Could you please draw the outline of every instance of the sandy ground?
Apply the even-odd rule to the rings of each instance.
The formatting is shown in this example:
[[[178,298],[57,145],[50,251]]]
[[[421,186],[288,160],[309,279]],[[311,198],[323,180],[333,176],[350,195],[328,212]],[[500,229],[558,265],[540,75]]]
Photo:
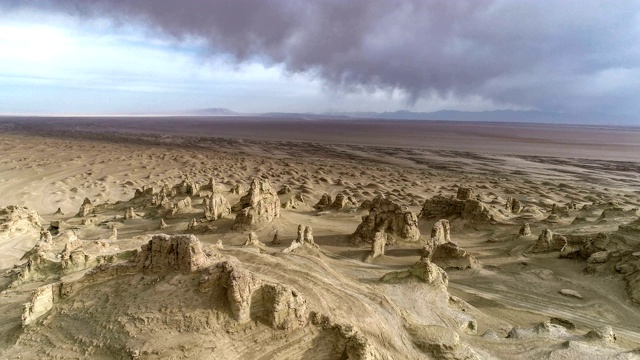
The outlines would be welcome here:
[[[529,251],[544,228],[566,235],[613,232],[638,216],[598,222],[598,213],[579,224],[572,224],[578,210],[558,222],[543,222],[554,204],[614,203],[625,209],[640,208],[640,132],[636,129],[581,128],[525,125],[384,123],[374,129],[369,122],[300,122],[244,119],[242,127],[230,119],[177,125],[174,120],[133,120],[55,119],[51,121],[3,119],[0,123],[0,206],[26,206],[38,212],[43,227],[56,220],[66,221],[83,241],[106,241],[110,253],[138,248],[156,233],[183,234],[190,219],[202,215],[201,200],[195,200],[192,212],[167,219],[168,228],[158,231],[158,219],[145,217],[117,223],[117,240],[108,241],[112,229],[105,225],[123,214],[112,211],[101,212],[88,226],[75,216],[86,197],[97,205],[129,200],[142,186],[174,185],[188,177],[204,185],[213,177],[232,205],[241,197],[228,191],[237,183],[247,188],[254,176],[266,176],[276,190],[287,184],[304,195],[305,205],[295,209],[281,209],[281,217],[255,232],[268,247],[259,252],[242,247],[247,233],[231,230],[235,214],[216,221],[210,230],[196,235],[206,248],[221,240],[225,247],[220,254],[237,258],[246,268],[297,288],[318,311],[333,314],[370,338],[381,351],[379,358],[564,358],[635,358],[640,344],[640,308],[630,300],[624,279],[614,271],[585,272],[585,259],[560,259],[557,252],[533,254]],[[199,295],[186,285],[195,279],[165,276],[150,285],[130,286],[150,279],[111,280],[58,303],[36,323],[23,328],[19,316],[33,289],[54,280],[32,280],[14,286],[9,275],[0,281],[0,357],[193,358],[337,358],[345,355],[327,350],[337,342],[322,331],[309,327],[284,335],[260,323],[238,329],[229,321],[198,327],[154,324],[156,314],[172,313],[159,305],[181,308],[189,301],[188,311],[201,314]],[[360,202],[382,195],[418,214],[425,202],[436,194],[455,195],[459,186],[471,187],[492,206],[501,207],[509,195],[542,210],[541,218],[530,220],[532,236],[517,237],[523,219],[475,226],[452,217],[451,239],[483,263],[480,269],[448,270],[450,296],[417,283],[382,285],[377,280],[387,272],[407,268],[420,259],[422,242],[428,238],[435,220],[419,219],[422,240],[388,245],[385,256],[364,264],[370,246],[351,244],[347,239],[367,212],[357,209],[318,214],[312,207],[324,193],[350,195]],[[25,262],[20,258],[38,242],[39,229],[0,232],[0,269],[4,272]],[[437,325],[458,335],[463,351],[457,348],[445,354],[419,348],[409,324]],[[569,320],[577,326],[561,334],[517,339],[504,339],[512,328],[530,329],[552,316]],[[295,240],[298,223],[311,226],[322,256],[284,256],[279,252]],[[611,325],[618,338],[615,344],[582,342],[582,334],[601,325]],[[471,315],[478,324],[473,332],[461,329],[455,319]],[[576,290],[583,299],[561,296],[560,289]],[[269,245],[276,228],[283,244]],[[497,333],[497,339],[482,336],[487,330]],[[87,269],[65,276],[80,277]]]

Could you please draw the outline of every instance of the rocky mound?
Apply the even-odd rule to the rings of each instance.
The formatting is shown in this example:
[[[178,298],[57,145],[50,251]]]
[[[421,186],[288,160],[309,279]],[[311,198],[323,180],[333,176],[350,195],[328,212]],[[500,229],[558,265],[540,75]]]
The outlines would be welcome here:
[[[410,211],[406,207],[402,207],[391,201],[379,195],[371,201],[371,208],[369,214],[362,217],[362,221],[355,231],[350,237],[352,241],[357,243],[361,242],[372,243],[377,232],[383,232],[387,234],[389,243],[394,243],[398,239],[409,241],[417,241],[420,237],[420,232],[418,228],[418,220],[415,214]]]
[[[380,280],[383,282],[398,282],[414,278],[433,286],[446,288],[448,285],[448,277],[445,271],[437,265],[433,263],[427,258],[423,258],[410,268],[406,270],[396,271],[385,274]]]
[[[421,218],[427,219],[456,217],[461,218],[471,223],[477,223],[496,222],[499,218],[499,212],[495,209],[474,198],[472,190],[467,188],[460,188],[456,197],[447,197],[443,195],[436,195],[425,202],[419,216]]]
[[[10,206],[0,208],[0,236],[11,236],[20,233],[25,233],[31,231],[38,231],[42,228],[39,215],[33,210],[26,207],[22,207],[10,205]]]
[[[538,239],[530,251],[534,253],[546,252],[557,251],[562,251],[566,247],[568,242],[566,237],[558,234],[554,234],[550,229],[544,229],[538,238]]]
[[[234,225],[234,229],[241,230],[256,228],[271,222],[280,216],[280,201],[276,192],[271,186],[267,179],[255,178],[251,185],[248,193],[240,199],[239,203],[233,206],[232,210],[238,212]]]
[[[134,262],[144,270],[157,271],[173,270],[190,272],[199,269],[207,262],[207,258],[202,249],[200,241],[193,235],[169,235],[162,234],[154,236],[146,245],[144,245],[136,255]]]

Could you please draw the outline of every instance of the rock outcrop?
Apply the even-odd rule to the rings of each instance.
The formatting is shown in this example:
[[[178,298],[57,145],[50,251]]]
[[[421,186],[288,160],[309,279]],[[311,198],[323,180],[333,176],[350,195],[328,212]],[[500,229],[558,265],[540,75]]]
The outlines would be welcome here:
[[[89,198],[85,198],[76,216],[79,217],[84,217],[94,213],[94,206]]]
[[[524,223],[519,230],[519,236],[524,237],[529,236],[533,233],[531,233],[530,225],[528,223]]]
[[[446,288],[448,285],[448,277],[445,271],[437,265],[433,263],[427,258],[423,258],[410,268],[406,270],[397,271],[386,273],[380,280],[380,281],[389,283],[398,282],[414,278],[427,283],[433,286]]]
[[[32,292],[29,302],[23,305],[22,322],[22,326],[28,326],[53,308],[54,296],[54,286],[57,290],[57,286],[49,284],[38,288]]]
[[[206,264],[207,258],[203,251],[200,241],[193,235],[169,235],[161,234],[153,236],[151,240],[139,250],[134,261],[141,269],[149,271],[173,271],[190,272],[198,270]]]
[[[567,238],[561,235],[555,234],[548,228],[543,230],[538,239],[530,251],[533,253],[547,252],[554,251],[562,251],[567,245]]]
[[[134,219],[137,217],[136,213],[133,207],[129,207],[125,212],[124,217],[125,220],[129,220]]]
[[[450,232],[450,224],[448,220],[442,219],[435,223],[432,228],[431,235],[430,239],[427,241],[427,245],[433,248],[451,241]]]
[[[231,206],[225,197],[220,193],[215,192],[209,197],[205,198],[206,203],[204,207],[204,217],[208,220],[217,220],[231,214]]]
[[[425,252],[424,256],[429,258],[439,266],[445,269],[455,269],[462,270],[470,268],[475,269],[480,268],[482,265],[476,258],[458,245],[452,242],[447,242],[447,243],[439,245],[434,248],[429,248],[426,245],[424,249]]]
[[[357,200],[353,197],[341,193],[335,196],[335,199],[330,205],[322,207],[324,211],[329,209],[334,210],[342,210],[348,208],[357,208],[358,204]]]
[[[520,201],[512,197],[508,197],[508,198],[505,205],[505,209],[506,211],[511,213],[516,214],[520,213],[522,211],[523,207]]]
[[[249,246],[262,248],[266,245],[260,241],[256,233],[252,231],[252,232],[249,233],[248,238],[243,245],[245,247],[249,247]]]
[[[260,178],[255,178],[252,183],[248,193],[240,199],[239,203],[233,206],[233,210],[238,212],[233,228],[238,230],[242,230],[260,227],[272,221],[280,216],[280,201],[276,192],[271,186],[268,180]]]
[[[388,234],[389,242],[393,244],[398,239],[409,241],[417,241],[420,237],[420,232],[418,228],[418,220],[415,214],[410,211],[406,207],[402,207],[387,199],[380,195],[372,200],[369,214],[362,217],[362,221],[350,238],[355,243],[364,242],[369,243],[373,242],[376,232],[383,232]]]
[[[18,233],[22,233],[30,231],[36,231],[41,230],[42,227],[39,216],[35,211],[29,208],[10,205],[10,206],[0,208],[0,235],[12,235]]]
[[[493,222],[497,221],[497,211],[491,208],[480,201],[474,198],[470,195],[471,191],[465,188],[461,188],[458,193],[456,198],[437,195],[426,201],[419,215],[420,218],[428,219],[452,217],[459,217],[471,223],[480,223]]]
[[[328,193],[324,193],[320,199],[313,207],[317,210],[325,210],[323,209],[329,206],[333,203],[332,198]]]
[[[309,226],[304,227],[303,225],[299,225],[297,232],[297,239],[293,240],[290,246],[282,251],[286,253],[296,251],[299,249],[311,250],[312,254],[316,255],[319,249],[318,245],[314,241],[312,228]]]
[[[371,252],[367,256],[364,261],[366,262],[370,262],[374,259],[381,256],[385,255],[385,248],[387,240],[387,234],[383,232],[376,232],[374,235],[374,239],[371,245]]]

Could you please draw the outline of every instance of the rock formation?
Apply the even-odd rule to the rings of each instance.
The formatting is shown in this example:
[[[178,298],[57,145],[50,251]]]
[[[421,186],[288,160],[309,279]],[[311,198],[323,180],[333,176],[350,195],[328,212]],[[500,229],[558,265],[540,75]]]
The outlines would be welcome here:
[[[322,210],[326,207],[330,206],[332,203],[332,198],[328,193],[324,193],[319,201],[313,207],[317,210]]]
[[[456,198],[437,195],[426,201],[419,215],[420,218],[429,219],[450,217],[452,216],[459,217],[471,223],[484,223],[497,221],[497,211],[493,209],[476,199],[472,198],[473,191],[467,188],[460,188]]]
[[[160,219],[159,229],[161,230],[167,227],[168,226],[165,221],[164,219]]]
[[[529,236],[531,235],[531,231],[530,226],[528,223],[524,223],[519,230],[519,236],[524,237]]]
[[[140,249],[135,258],[135,263],[144,270],[153,271],[164,271],[171,270],[185,272],[191,272],[199,269],[207,263],[207,258],[202,249],[200,241],[193,235],[169,235],[161,234],[159,235],[154,235],[150,241]]]
[[[434,248],[430,248],[426,245],[424,249],[425,252],[424,257],[430,257],[431,260],[439,266],[445,269],[454,269],[463,270],[468,268],[475,269],[479,268],[482,266],[476,258],[458,245],[452,242],[447,242],[447,243],[439,245]]]
[[[324,210],[330,209],[335,210],[342,210],[346,208],[354,208],[358,207],[358,203],[356,199],[351,196],[348,196],[341,193],[336,196],[334,200],[330,205],[321,207]]]
[[[24,305],[22,315],[22,323],[23,327],[29,325],[53,308],[54,294],[53,288],[58,286],[49,284],[38,288],[32,292],[29,302]]]
[[[287,209],[297,209],[305,205],[303,193],[298,192],[297,193],[289,197],[289,198],[286,202],[282,204],[282,208]]]
[[[372,206],[368,215],[362,217],[362,221],[350,238],[353,242],[364,242],[369,243],[373,242],[375,233],[378,232],[384,232],[388,234],[390,243],[395,243],[396,239],[400,239],[408,241],[417,241],[420,237],[420,232],[418,228],[418,221],[416,215],[410,211],[405,207],[400,206],[382,196],[378,196],[372,200]]]
[[[281,189],[276,193],[279,195],[283,195],[288,194],[292,192],[292,188],[288,185],[287,184],[283,185]]]
[[[530,251],[533,253],[545,252],[556,251],[562,251],[567,244],[567,238],[558,234],[554,234],[549,228],[543,230],[533,247]]]
[[[230,189],[230,193],[234,194],[239,195],[243,194],[245,192],[244,187],[240,184],[236,184]]]
[[[171,215],[174,215],[191,211],[193,209],[192,206],[192,202],[191,198],[187,196],[187,197],[184,198],[172,204],[171,209]]]
[[[371,252],[367,256],[364,261],[367,262],[371,262],[372,260],[385,254],[385,248],[387,240],[387,234],[383,232],[376,232],[374,235],[374,239],[371,245]]]
[[[280,230],[276,229],[272,239],[272,245],[279,245],[281,243],[279,237],[279,231]]]
[[[94,211],[94,207],[91,201],[89,198],[85,198],[76,216],[79,217],[84,217],[89,215],[93,213]]]
[[[205,199],[206,204],[204,207],[204,217],[208,220],[217,220],[223,217],[227,216],[231,214],[231,206],[225,197],[221,193],[214,192],[211,196]]]
[[[312,253],[316,254],[319,249],[318,245],[315,243],[312,232],[312,228],[309,226],[304,227],[303,225],[299,225],[297,232],[297,239],[293,240],[290,246],[282,251],[286,253],[294,251],[297,249],[302,248],[312,250]]]
[[[380,280],[383,282],[397,282],[414,278],[427,283],[433,286],[446,288],[448,285],[448,277],[445,271],[437,265],[433,263],[427,258],[423,258],[410,268],[406,270],[396,271],[385,274]]]
[[[256,233],[252,231],[252,232],[249,233],[248,238],[245,242],[243,246],[246,247],[250,246],[257,247],[263,247],[266,245],[260,241]]]
[[[427,241],[427,245],[433,248],[451,241],[450,232],[450,224],[448,220],[442,219],[435,223],[432,228],[431,234],[431,238]]]
[[[238,212],[233,228],[239,230],[255,228],[271,222],[280,216],[280,201],[275,190],[271,186],[268,180],[259,178],[255,178],[252,183],[248,193],[240,199],[239,203],[233,206],[233,210]]]
[[[523,207],[519,200],[516,199],[512,197],[508,197],[508,198],[505,205],[505,210],[510,213],[517,214],[521,212]]]
[[[133,207],[129,207],[125,212],[124,217],[125,220],[130,220],[136,218],[137,216]]]

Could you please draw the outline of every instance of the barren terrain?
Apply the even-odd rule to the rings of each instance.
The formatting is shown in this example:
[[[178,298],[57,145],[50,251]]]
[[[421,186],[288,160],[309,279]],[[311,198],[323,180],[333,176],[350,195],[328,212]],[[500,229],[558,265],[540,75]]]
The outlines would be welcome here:
[[[640,358],[640,130],[634,129],[528,125],[335,120],[90,118],[26,119],[0,118],[0,272],[0,358],[57,358],[348,359],[549,359]]]

